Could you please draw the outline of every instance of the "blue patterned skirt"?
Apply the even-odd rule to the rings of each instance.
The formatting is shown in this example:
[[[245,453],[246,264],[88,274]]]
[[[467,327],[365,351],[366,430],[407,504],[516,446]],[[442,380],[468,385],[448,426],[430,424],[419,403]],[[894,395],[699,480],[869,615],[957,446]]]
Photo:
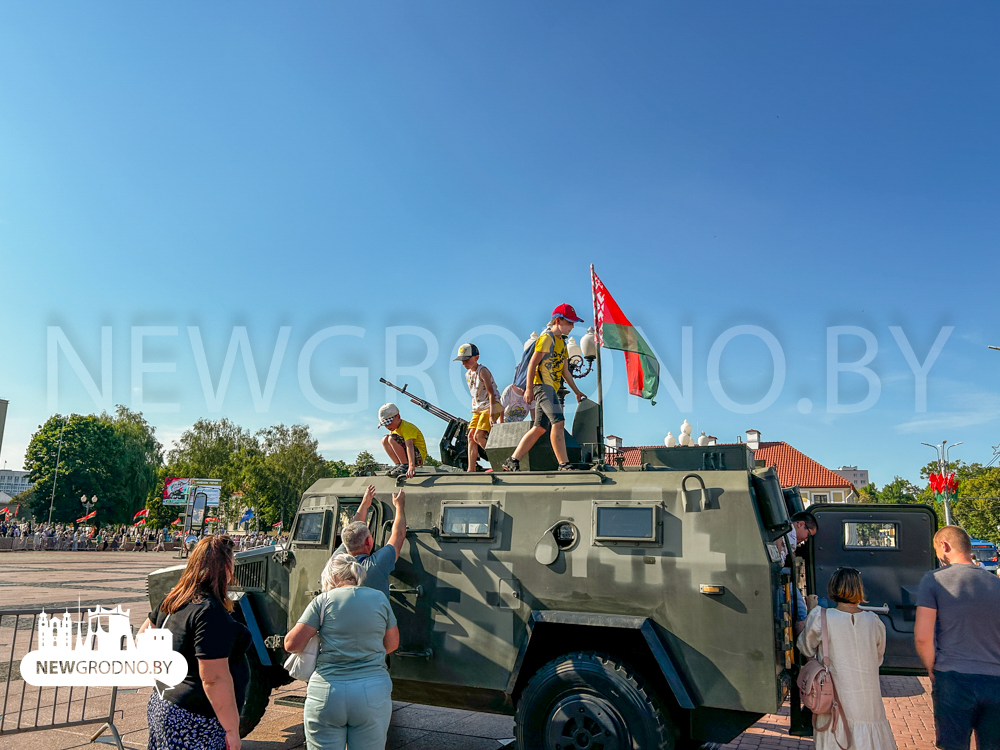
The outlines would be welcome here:
[[[155,690],[151,694],[147,709],[148,731],[148,750],[226,750],[225,732],[217,718],[199,715],[159,697]]]

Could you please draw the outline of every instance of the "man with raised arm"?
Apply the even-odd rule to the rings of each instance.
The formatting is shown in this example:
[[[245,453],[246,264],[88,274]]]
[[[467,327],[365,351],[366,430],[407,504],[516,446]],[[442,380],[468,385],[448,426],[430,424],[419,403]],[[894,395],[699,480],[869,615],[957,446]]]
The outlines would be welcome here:
[[[367,573],[363,586],[382,591],[389,598],[389,578],[399,557],[406,536],[405,501],[405,492],[401,489],[391,497],[396,511],[391,533],[386,545],[373,553],[374,540],[367,525],[367,513],[376,494],[375,486],[369,485],[364,494],[362,502],[352,520],[341,532],[342,543],[332,555],[347,553],[356,557]]]

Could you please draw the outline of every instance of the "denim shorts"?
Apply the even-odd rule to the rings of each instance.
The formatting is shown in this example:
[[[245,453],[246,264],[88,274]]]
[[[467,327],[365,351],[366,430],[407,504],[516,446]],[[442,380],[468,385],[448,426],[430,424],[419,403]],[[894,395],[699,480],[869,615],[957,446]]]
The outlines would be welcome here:
[[[979,750],[1000,750],[1000,676],[966,674],[957,672],[934,671],[933,699],[936,731],[936,745],[943,750],[969,750],[971,734],[975,730]]]
[[[533,391],[535,415],[533,425],[549,429],[553,424],[557,424],[565,421],[563,408],[558,399],[555,389],[551,385],[533,384]]]

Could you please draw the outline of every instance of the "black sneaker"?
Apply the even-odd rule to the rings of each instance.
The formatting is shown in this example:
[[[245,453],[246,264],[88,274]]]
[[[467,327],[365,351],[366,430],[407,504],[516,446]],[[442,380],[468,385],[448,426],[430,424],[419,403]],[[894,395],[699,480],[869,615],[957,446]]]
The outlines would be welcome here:
[[[504,461],[502,467],[504,471],[519,472],[520,470],[520,463],[519,459],[511,457]]]
[[[408,470],[408,464],[397,464],[396,466],[386,472],[386,476],[395,478],[404,475]]]
[[[567,462],[568,463],[560,463],[558,466],[558,471],[568,471],[575,470],[575,466],[571,463]]]

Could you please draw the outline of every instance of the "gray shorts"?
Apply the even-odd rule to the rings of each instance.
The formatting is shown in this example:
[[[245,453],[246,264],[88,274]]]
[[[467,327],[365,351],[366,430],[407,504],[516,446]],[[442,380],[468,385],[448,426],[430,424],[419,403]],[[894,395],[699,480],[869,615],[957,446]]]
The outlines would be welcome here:
[[[532,405],[534,409],[534,417],[533,426],[549,429],[553,424],[557,424],[565,421],[563,408],[558,399],[554,388],[550,385],[534,384],[533,389],[534,400]]]

